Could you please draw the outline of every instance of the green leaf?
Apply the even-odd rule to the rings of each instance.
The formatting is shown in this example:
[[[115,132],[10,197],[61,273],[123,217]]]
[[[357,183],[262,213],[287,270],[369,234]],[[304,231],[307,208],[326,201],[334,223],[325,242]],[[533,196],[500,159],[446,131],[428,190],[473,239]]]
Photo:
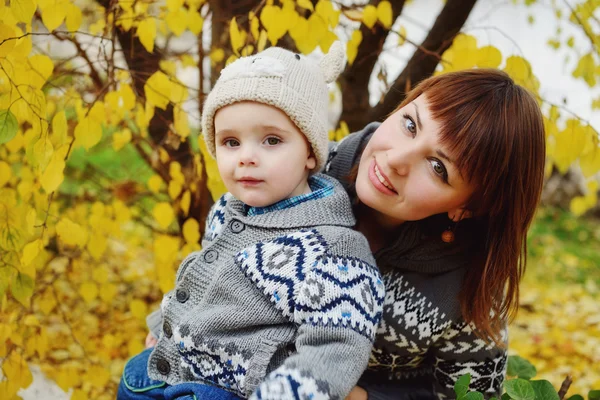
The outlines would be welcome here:
[[[550,382],[546,380],[537,380],[535,381],[530,381],[535,393],[536,400],[560,400],[558,393]]]
[[[462,396],[462,400],[483,400],[484,398],[483,394],[479,392],[475,391],[467,393],[463,398]]]
[[[16,134],[18,130],[18,122],[15,116],[8,110],[0,110],[0,144],[6,143],[13,139]]]
[[[533,388],[530,382],[524,379],[513,379],[505,382],[504,385],[507,393],[512,399],[519,400],[535,400],[535,393]]]
[[[505,393],[501,396],[501,400],[511,400],[511,398],[509,394]]]
[[[600,400],[600,390],[591,390],[588,394],[588,400]]]
[[[32,278],[26,274],[18,273],[12,282],[11,287],[12,293],[16,300],[18,300],[24,307],[29,307],[29,301],[33,293],[34,282]]]
[[[534,377],[537,373],[536,368],[530,362],[523,358],[519,356],[510,356],[508,360],[507,371],[507,375],[511,376],[515,376],[522,379],[530,379]]]
[[[567,400],[584,400],[583,396],[582,396],[578,394],[574,395],[568,398]]]
[[[469,383],[470,385],[471,376],[468,372],[467,374],[461,376],[456,382],[454,386],[454,390],[457,396],[457,398],[460,398],[466,395],[468,391]]]

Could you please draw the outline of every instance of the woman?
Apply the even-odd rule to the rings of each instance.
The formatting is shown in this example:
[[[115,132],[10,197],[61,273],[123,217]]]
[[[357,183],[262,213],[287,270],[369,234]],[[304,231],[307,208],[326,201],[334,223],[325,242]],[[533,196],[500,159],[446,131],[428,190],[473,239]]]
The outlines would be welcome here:
[[[471,388],[484,393],[486,397],[499,394],[506,370],[507,322],[518,307],[518,284],[526,265],[526,235],[541,195],[545,157],[545,137],[541,112],[533,97],[504,73],[496,70],[478,69],[445,74],[427,79],[412,90],[402,104],[381,124],[373,123],[332,146],[326,172],[342,182],[354,200],[358,228],[368,239],[378,265],[385,277],[386,295],[383,318],[374,346],[369,367],[349,399],[402,399],[454,398],[453,384],[462,374],[471,373]]]

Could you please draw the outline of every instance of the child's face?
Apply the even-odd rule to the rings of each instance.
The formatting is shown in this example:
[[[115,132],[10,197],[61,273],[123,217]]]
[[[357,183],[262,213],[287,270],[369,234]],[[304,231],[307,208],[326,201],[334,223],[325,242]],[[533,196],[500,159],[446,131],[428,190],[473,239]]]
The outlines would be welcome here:
[[[216,160],[221,177],[229,192],[247,205],[255,207],[263,207],[310,191],[307,181],[309,171],[316,166],[316,160],[311,154],[309,145],[305,137],[285,113],[274,107],[254,102],[240,102],[219,109],[214,118],[215,132]]]

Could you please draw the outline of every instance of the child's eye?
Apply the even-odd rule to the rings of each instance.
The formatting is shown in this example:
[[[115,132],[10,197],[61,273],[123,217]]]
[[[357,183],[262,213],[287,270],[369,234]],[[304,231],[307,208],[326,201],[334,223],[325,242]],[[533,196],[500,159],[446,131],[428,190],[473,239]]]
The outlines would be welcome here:
[[[280,143],[281,141],[279,138],[275,137],[268,137],[264,142],[270,146],[274,146]]]
[[[236,147],[240,145],[239,141],[235,139],[227,139],[223,142],[225,146],[230,147]]]

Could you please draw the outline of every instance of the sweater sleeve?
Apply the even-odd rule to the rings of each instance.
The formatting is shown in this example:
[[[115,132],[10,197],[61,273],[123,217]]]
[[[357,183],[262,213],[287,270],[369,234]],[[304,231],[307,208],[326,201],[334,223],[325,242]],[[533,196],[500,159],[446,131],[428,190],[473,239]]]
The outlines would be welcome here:
[[[367,244],[355,241],[359,234],[354,233],[326,252],[322,252],[323,240],[316,231],[304,231],[260,245],[260,254],[246,251],[241,258],[245,272],[273,302],[277,308],[298,327],[295,343],[296,352],[269,374],[252,395],[250,399],[344,399],[366,369],[377,325],[381,317],[384,294],[384,287],[379,272],[371,263],[348,254],[342,256],[336,251],[341,247],[358,249]],[[304,255],[301,264],[298,257],[292,257],[290,262],[256,267],[257,260],[281,260],[284,253],[292,251],[289,244],[294,242],[302,248],[296,255]],[[264,280],[266,269],[270,269],[268,280]],[[285,247],[277,246],[286,243]]]
[[[455,382],[463,375],[469,373],[471,377],[470,389],[481,392],[486,399],[495,396],[499,398],[506,372],[507,356],[507,329],[505,325],[501,333],[504,347],[499,347],[492,342],[487,343],[475,334],[472,325],[461,321],[450,326],[437,345],[434,352],[435,357],[434,363],[435,388],[439,398],[452,398],[456,396],[453,389]]]

